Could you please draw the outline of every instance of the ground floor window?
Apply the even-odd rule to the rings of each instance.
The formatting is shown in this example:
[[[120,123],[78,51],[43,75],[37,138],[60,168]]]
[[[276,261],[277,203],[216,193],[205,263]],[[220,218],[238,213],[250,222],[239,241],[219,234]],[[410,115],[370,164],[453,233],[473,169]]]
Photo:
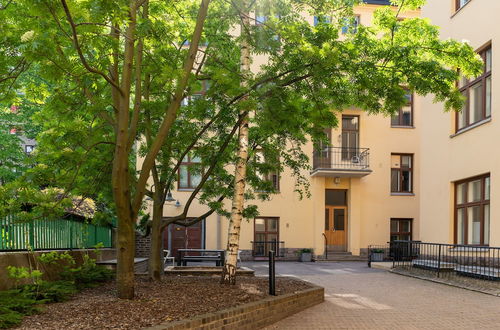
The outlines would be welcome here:
[[[391,218],[390,231],[390,241],[403,240],[412,240],[412,219],[407,219]]]
[[[275,217],[259,217],[254,220],[254,242],[253,250],[254,256],[267,256],[269,251],[272,250],[277,251],[279,247],[279,218]]]
[[[490,213],[490,174],[484,175],[459,181],[455,183],[455,244],[484,245],[489,245]]]

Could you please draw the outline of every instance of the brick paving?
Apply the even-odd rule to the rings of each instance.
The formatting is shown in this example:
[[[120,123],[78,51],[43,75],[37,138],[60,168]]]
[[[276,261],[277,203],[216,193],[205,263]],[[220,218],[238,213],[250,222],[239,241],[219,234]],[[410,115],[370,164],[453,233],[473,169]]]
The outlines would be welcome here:
[[[325,302],[265,328],[269,329],[475,329],[500,329],[500,298],[467,290],[390,273],[386,271],[367,268],[366,264],[361,262],[325,263],[277,263],[277,274],[295,276],[325,287]],[[245,263],[250,267],[255,269],[257,274],[263,275],[267,273],[267,263]]]

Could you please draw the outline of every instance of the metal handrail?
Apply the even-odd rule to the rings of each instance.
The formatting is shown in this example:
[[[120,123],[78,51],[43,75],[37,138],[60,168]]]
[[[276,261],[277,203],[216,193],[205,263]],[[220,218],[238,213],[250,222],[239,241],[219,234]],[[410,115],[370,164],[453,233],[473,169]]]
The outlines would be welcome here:
[[[324,250],[325,248],[325,259],[328,259],[328,254],[327,241],[327,237],[324,232],[323,234],[322,232],[323,238],[324,236],[325,245]]]

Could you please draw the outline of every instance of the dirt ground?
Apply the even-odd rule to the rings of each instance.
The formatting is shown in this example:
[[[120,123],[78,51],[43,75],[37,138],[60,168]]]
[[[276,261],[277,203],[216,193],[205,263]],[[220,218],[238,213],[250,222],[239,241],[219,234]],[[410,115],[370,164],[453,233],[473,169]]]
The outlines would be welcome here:
[[[239,277],[235,286],[226,286],[219,284],[219,276],[208,277],[188,276],[165,276],[161,282],[152,282],[143,276],[136,279],[136,296],[134,300],[121,300],[116,297],[116,287],[114,283],[110,283],[94,288],[84,290],[66,302],[46,305],[42,313],[26,317],[18,329],[138,329],[162,323],[166,321],[174,321],[194,317],[198,315],[223,309],[262,299],[268,297],[268,278],[256,277]],[[307,283],[287,278],[277,278],[276,287],[277,295],[296,292],[311,287]]]

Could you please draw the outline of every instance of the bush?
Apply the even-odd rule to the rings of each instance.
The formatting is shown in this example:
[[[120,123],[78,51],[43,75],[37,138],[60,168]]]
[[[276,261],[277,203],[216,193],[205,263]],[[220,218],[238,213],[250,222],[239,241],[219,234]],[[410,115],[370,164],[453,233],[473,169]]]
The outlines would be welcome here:
[[[24,315],[30,315],[35,313],[39,311],[37,306],[37,301],[25,295],[20,291],[20,290],[16,290],[0,291],[0,329],[9,328],[20,324]]]
[[[95,259],[90,258],[88,255],[84,255],[83,260],[83,264],[79,267],[71,269],[71,278],[79,288],[85,287],[94,286],[94,284],[108,281],[112,279],[114,275],[113,271],[101,266],[96,264]]]
[[[41,281],[34,285],[25,285],[21,287],[22,293],[28,297],[42,303],[59,302],[66,301],[69,297],[77,292],[74,282],[61,280],[59,281]]]
[[[21,314],[29,315],[35,313],[39,310],[36,305],[37,301],[28,295],[25,295],[22,291],[18,289],[13,289],[15,290],[0,291],[0,307],[11,310]]]
[[[66,300],[82,288],[92,286],[96,283],[108,281],[113,278],[114,272],[96,264],[96,261],[87,254],[83,256],[83,264],[79,267],[74,267],[75,263],[74,258],[68,253],[59,253],[55,251],[43,254],[37,259],[44,265],[50,265],[54,271],[55,278],[60,278],[63,280],[49,281],[42,280],[43,273],[39,270],[22,267],[7,266],[10,277],[16,280],[16,289],[5,291],[0,291],[0,329],[12,327],[20,324],[24,315],[29,315],[39,311],[38,305],[43,303],[60,302]],[[19,284],[28,282],[29,280],[29,284]],[[97,248],[96,253],[100,253]]]
[[[9,309],[2,306],[0,306],[0,329],[4,329],[13,327],[18,325],[22,322],[23,314],[14,311]]]

